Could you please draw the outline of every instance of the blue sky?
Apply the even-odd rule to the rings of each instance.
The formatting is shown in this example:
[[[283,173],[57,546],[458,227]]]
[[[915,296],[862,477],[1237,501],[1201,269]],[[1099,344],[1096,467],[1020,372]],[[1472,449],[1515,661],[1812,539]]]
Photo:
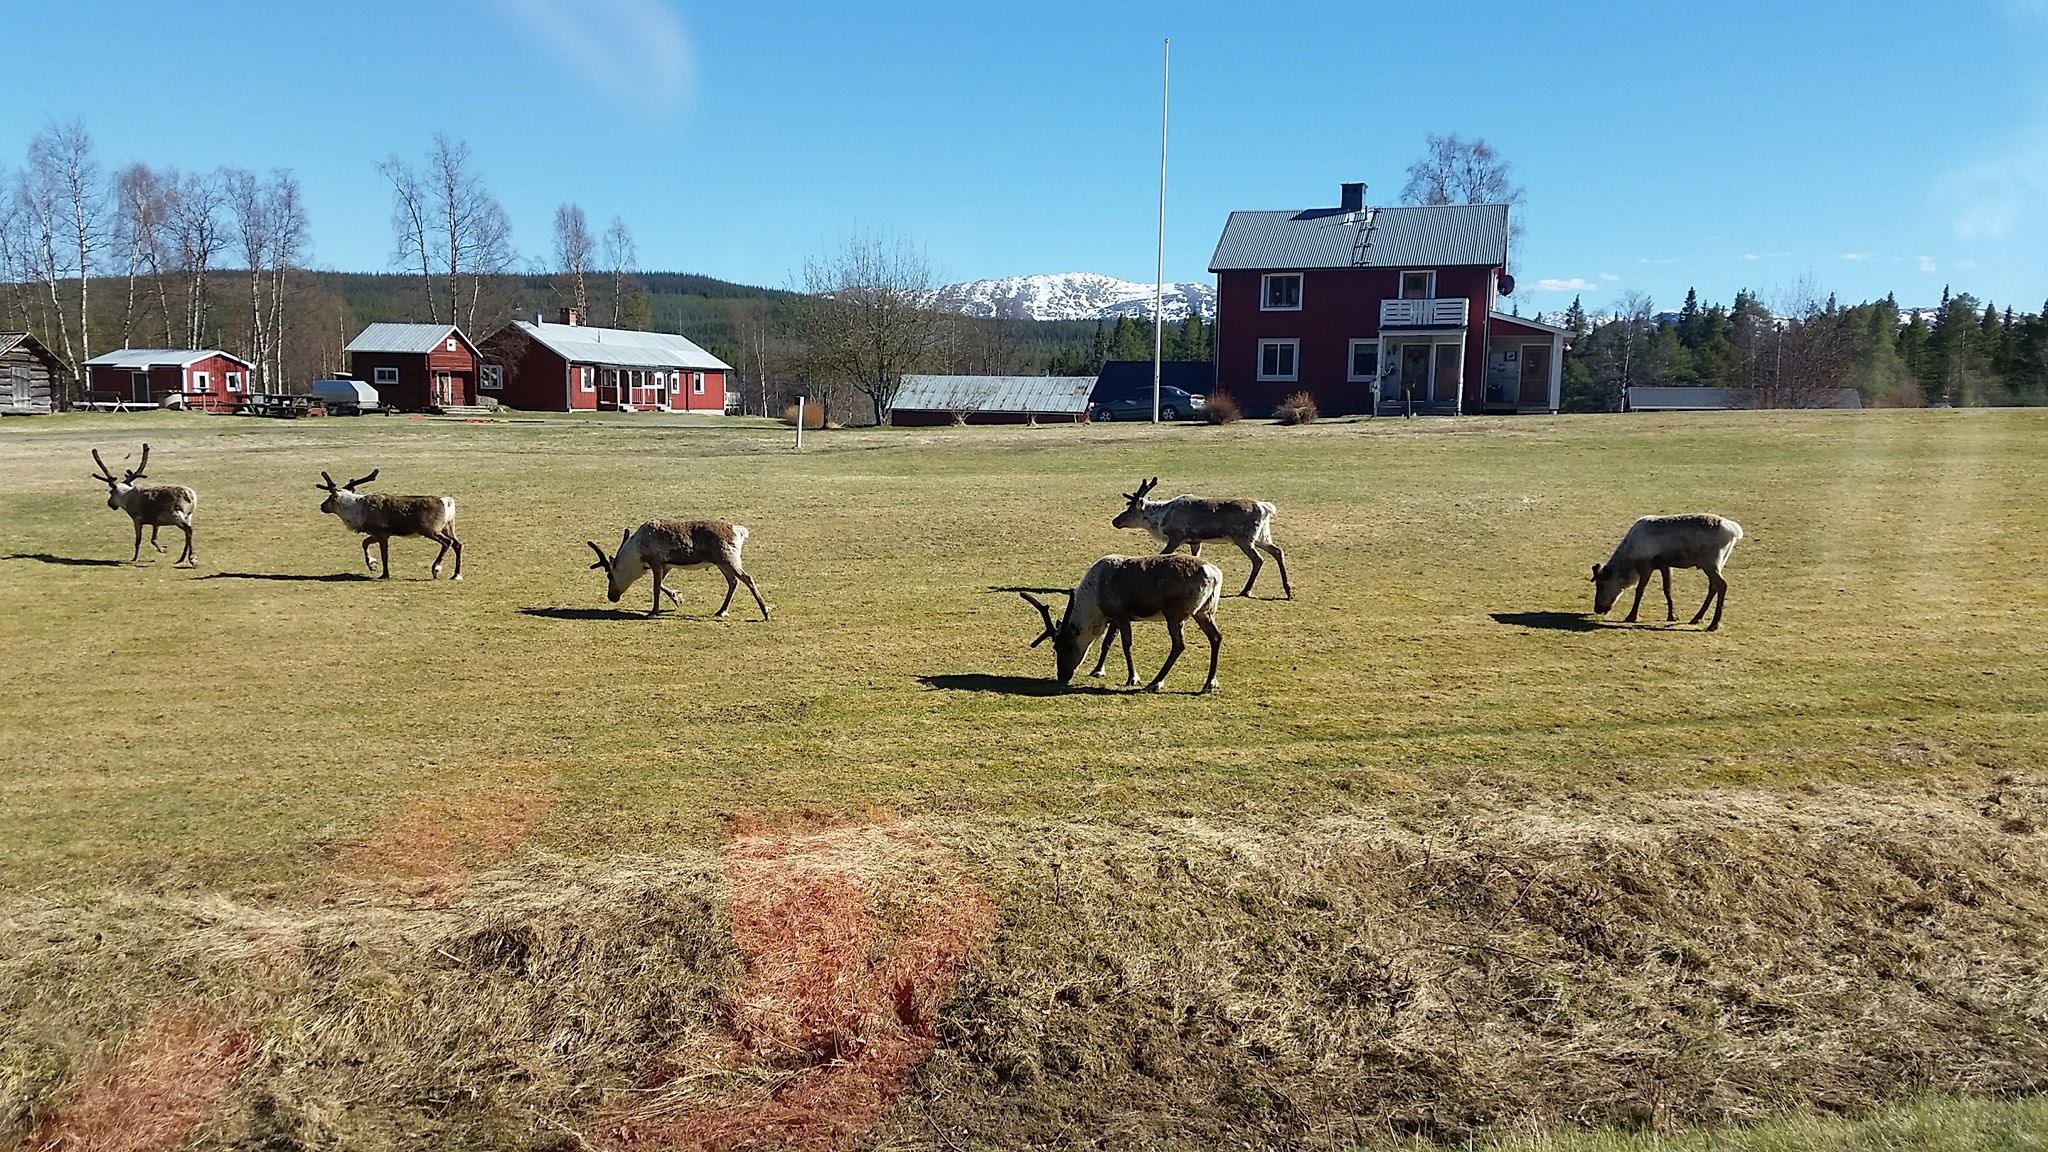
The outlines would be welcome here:
[[[1153,267],[1159,38],[1175,42],[1167,276],[1199,280],[1228,210],[1333,204],[1340,180],[1368,180],[1374,202],[1390,202],[1427,132],[1455,130],[1494,142],[1529,190],[1519,262],[1523,311],[1560,308],[1578,290],[1595,308],[1632,289],[1674,307],[1690,284],[1717,300],[1746,285],[1770,297],[1804,279],[1854,300],[1895,290],[1906,305],[1934,302],[1944,283],[2032,311],[2048,291],[2048,0],[1705,2],[1686,9],[1636,3],[1427,5],[707,3],[696,0],[357,0],[349,4],[73,0],[10,14],[10,83],[0,97],[0,164],[18,165],[30,136],[52,118],[83,117],[106,165],[290,167],[305,183],[318,267],[379,270],[388,264],[387,196],[373,165],[392,151],[416,158],[438,128],[465,140],[512,219],[523,256],[544,257],[554,205],[575,199],[599,226],[617,213],[635,230],[642,265],[786,286],[807,256],[862,226],[911,237],[947,280],[1082,269],[1149,281]]]

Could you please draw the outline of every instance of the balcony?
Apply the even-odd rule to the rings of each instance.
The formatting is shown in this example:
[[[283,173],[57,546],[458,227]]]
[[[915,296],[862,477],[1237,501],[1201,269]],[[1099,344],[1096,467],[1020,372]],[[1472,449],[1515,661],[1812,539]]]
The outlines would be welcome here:
[[[1398,299],[1383,300],[1380,304],[1379,324],[1383,328],[1465,328],[1469,323],[1469,300],[1461,298]]]

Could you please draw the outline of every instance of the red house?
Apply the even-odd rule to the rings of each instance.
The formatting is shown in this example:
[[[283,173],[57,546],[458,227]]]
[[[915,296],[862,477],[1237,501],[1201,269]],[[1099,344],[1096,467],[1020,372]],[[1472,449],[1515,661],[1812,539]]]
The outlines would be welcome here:
[[[372,323],[346,346],[351,376],[375,387],[381,405],[409,412],[477,405],[480,357],[476,346],[453,324]]]
[[[87,400],[115,400],[154,405],[176,396],[192,407],[210,411],[231,411],[251,389],[252,364],[238,357],[214,349],[122,349],[91,358],[85,362]]]
[[[681,335],[586,326],[574,309],[564,309],[559,323],[514,321],[483,341],[482,389],[510,407],[525,410],[673,411],[724,414],[727,402],[726,381],[732,367]]]
[[[1376,208],[1366,205],[1364,184],[1348,183],[1335,208],[1231,213],[1209,267],[1218,278],[1215,381],[1249,411],[1269,410],[1295,391],[1309,391],[1323,413],[1458,413],[1555,411],[1559,405],[1564,330],[1498,312],[1498,297],[1514,287],[1508,274],[1509,210],[1506,204]]]

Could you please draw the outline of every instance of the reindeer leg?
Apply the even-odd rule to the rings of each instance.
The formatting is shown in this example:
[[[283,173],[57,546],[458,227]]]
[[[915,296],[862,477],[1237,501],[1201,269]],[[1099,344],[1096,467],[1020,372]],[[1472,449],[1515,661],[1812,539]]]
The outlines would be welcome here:
[[[367,568],[371,572],[376,572],[378,567],[376,561],[370,556],[370,549],[373,542],[373,537],[366,536],[361,540],[363,558]]]
[[[158,543],[158,534],[160,526],[154,524],[150,526],[150,545],[158,554],[163,554],[167,551]]]
[[[1647,569],[1640,572],[1630,613],[1625,619],[1625,623],[1636,623],[1641,600],[1648,585],[1652,573]]]
[[[1252,545],[1240,539],[1235,542],[1251,563],[1251,571],[1245,586],[1239,593],[1239,597],[1249,597],[1253,586],[1263,566],[1263,559]]]
[[[1169,555],[1175,552],[1184,542],[1178,539],[1168,538],[1167,543],[1161,554],[1164,555]]]
[[[140,521],[136,521],[134,527],[135,546],[131,559],[131,563],[139,563],[143,532],[143,525]]]
[[[1132,655],[1131,630],[1129,623],[1125,621],[1119,628],[1123,651],[1126,660],[1127,672],[1125,687],[1136,687],[1138,684]]]
[[[1667,622],[1675,622],[1675,610],[1672,597],[1671,572],[1668,566],[1660,569],[1664,595],[1667,602]]]
[[[452,547],[454,554],[454,569],[452,581],[460,581],[462,577],[462,545],[460,541],[455,535],[452,526],[446,532],[447,541]]]
[[[718,618],[722,618],[727,614],[738,585],[737,575],[731,566],[726,564],[720,564],[720,570],[727,580],[727,591],[724,599],[719,608],[713,615]]]
[[[1204,615],[1196,615],[1194,619],[1208,639],[1211,647],[1211,656],[1208,676],[1200,692],[1204,694],[1218,687],[1217,672],[1220,655],[1221,635],[1212,618]]]
[[[193,538],[193,531],[189,522],[181,522],[178,526],[183,530],[185,540],[184,548],[177,563],[196,566],[196,557]]]
[[[451,542],[449,537],[439,534],[428,536],[429,539],[440,543],[440,549],[431,567],[432,578],[438,580],[444,559],[450,550]]]
[[[388,554],[388,537],[380,536],[377,540],[381,561],[382,573],[381,578],[388,580],[391,575],[390,564]]]
[[[1098,678],[1103,676],[1109,654],[1116,637],[1117,628],[1113,623],[1104,633],[1103,640],[1097,662],[1089,674],[1090,677]]]
[[[657,581],[658,589],[662,595],[667,597],[670,603],[680,611],[682,606],[679,595],[672,590],[667,588],[665,581],[667,568],[663,567],[658,574],[659,578]]]
[[[769,610],[750,576],[741,569],[738,574],[739,580],[746,585],[755,599],[765,621],[769,619]]]
[[[1158,674],[1147,687],[1146,691],[1155,693],[1159,692],[1162,683],[1185,648],[1182,632],[1182,621],[1168,617],[1166,621],[1171,643],[1168,655]]]
[[[1728,584],[1724,577],[1715,572],[1711,591],[1718,596],[1713,617],[1708,626],[1707,630],[1711,631],[1718,630],[1725,602]]]
[[[659,567],[654,567],[651,572],[652,582],[650,617],[657,615],[661,612],[661,602],[665,589],[663,585],[665,570]]]
[[[1201,556],[1201,551],[1203,542],[1199,540],[1189,541],[1189,551],[1190,555],[1197,557]]]
[[[1292,599],[1291,584],[1285,567],[1284,554],[1280,547],[1268,541],[1257,546],[1271,556],[1278,567],[1283,584],[1283,593],[1286,599]]]

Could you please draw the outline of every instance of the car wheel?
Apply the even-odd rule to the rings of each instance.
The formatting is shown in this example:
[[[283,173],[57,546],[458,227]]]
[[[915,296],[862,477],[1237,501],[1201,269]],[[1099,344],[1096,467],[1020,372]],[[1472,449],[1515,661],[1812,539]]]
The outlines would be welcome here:
[[[1170,422],[1178,419],[1179,415],[1177,409],[1170,405],[1161,407],[1159,415],[1162,421]]]
[[[1095,414],[1094,419],[1099,422],[1110,422],[1114,420],[1114,414],[1111,408],[1105,406],[1097,410]]]

